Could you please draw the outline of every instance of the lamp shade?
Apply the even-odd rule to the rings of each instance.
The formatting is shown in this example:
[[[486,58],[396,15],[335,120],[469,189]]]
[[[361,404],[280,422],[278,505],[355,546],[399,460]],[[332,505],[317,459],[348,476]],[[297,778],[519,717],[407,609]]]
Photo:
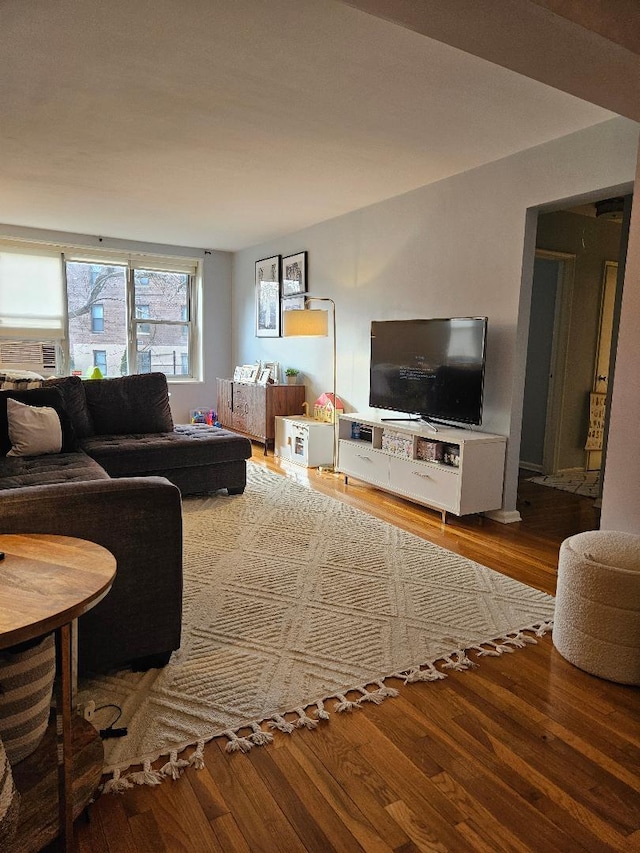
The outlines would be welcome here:
[[[283,312],[283,336],[328,336],[328,310],[304,309],[298,310],[289,310]]]

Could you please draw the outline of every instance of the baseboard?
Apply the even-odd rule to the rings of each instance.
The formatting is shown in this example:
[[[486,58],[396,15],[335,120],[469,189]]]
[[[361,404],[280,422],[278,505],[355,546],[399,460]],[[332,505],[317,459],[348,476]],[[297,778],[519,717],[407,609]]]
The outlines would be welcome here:
[[[518,522],[522,520],[520,514],[517,510],[509,511],[501,509],[497,510],[484,512],[484,515],[489,518],[500,523],[507,524]]]
[[[537,464],[528,462],[520,461],[519,464],[519,469],[533,474],[542,474],[542,465]]]

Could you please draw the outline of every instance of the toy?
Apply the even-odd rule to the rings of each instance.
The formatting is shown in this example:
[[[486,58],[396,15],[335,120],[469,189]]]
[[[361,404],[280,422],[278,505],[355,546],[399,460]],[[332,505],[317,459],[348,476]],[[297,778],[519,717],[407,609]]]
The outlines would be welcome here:
[[[334,404],[334,397],[333,393],[325,392],[314,402],[314,419],[325,422],[334,423],[337,416],[344,413],[344,407],[342,401],[336,396]]]

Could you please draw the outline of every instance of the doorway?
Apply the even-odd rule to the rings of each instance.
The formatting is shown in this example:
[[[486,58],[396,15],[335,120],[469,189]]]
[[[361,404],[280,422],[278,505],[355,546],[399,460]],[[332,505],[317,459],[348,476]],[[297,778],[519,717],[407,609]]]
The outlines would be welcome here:
[[[598,376],[609,375],[609,369],[602,366],[615,350],[616,329],[615,306],[619,301],[621,275],[616,276],[617,266],[622,267],[626,252],[622,211],[617,216],[599,216],[596,203],[538,215],[524,398],[520,460],[521,468],[545,475],[558,475],[598,469],[603,457],[601,446],[588,451],[590,439],[593,447],[594,399],[599,392]],[[601,416],[601,436],[606,434],[606,408],[601,404],[596,413]]]

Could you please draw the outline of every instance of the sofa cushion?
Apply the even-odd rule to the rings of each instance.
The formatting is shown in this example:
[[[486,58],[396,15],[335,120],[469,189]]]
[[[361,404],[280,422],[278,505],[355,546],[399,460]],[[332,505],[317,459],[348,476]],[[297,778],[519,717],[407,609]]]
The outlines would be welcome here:
[[[252,455],[251,442],[246,438],[226,430],[205,425],[177,425],[173,431],[154,434],[104,435],[90,437],[81,441],[81,448],[93,458],[113,477],[163,473],[166,477],[171,469],[205,466],[247,459]]]
[[[78,439],[94,434],[94,430],[87,404],[84,384],[80,376],[64,376],[50,379],[43,383],[44,387],[56,386],[61,392],[66,410],[72,423],[76,435]]]
[[[109,479],[109,476],[99,464],[82,452],[33,457],[0,457],[0,490],[20,488],[26,486],[34,486],[83,481]]]
[[[8,397],[6,401],[9,439],[12,445],[6,456],[34,456],[61,452],[62,446],[62,429],[59,417],[55,409],[44,406],[29,406]]]
[[[37,388],[25,391],[9,390],[0,390],[0,452],[4,457],[11,449],[11,443],[8,430],[7,399],[11,398],[29,406],[45,406],[54,409],[58,415],[62,430],[62,452],[73,452],[77,447],[77,443],[74,430],[64,405],[62,394],[58,388]]]
[[[114,435],[160,433],[172,430],[173,426],[166,376],[161,373],[131,375],[112,379],[84,380],[84,388],[95,435]]]

